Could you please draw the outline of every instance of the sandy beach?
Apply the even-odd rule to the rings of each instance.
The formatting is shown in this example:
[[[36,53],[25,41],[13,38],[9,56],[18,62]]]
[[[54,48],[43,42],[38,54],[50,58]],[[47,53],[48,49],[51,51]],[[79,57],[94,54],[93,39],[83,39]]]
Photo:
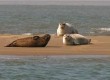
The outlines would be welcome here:
[[[86,36],[88,37],[92,39],[92,40],[91,44],[87,45],[81,45],[73,46],[69,46],[63,45],[62,41],[62,37],[58,37],[54,35],[51,35],[51,38],[47,46],[45,47],[3,47],[5,46],[11,42],[15,40],[23,37],[28,37],[25,35],[0,35],[0,55],[109,55],[110,53],[110,36]]]

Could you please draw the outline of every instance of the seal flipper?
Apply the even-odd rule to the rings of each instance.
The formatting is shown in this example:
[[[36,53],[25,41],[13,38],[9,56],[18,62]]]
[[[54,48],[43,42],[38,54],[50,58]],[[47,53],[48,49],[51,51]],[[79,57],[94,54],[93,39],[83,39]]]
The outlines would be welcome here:
[[[39,36],[34,36],[33,39],[36,40],[40,38]]]
[[[91,40],[92,39],[88,39],[88,44],[90,44]]]
[[[16,47],[16,41],[13,41],[13,42],[5,46],[6,47]]]

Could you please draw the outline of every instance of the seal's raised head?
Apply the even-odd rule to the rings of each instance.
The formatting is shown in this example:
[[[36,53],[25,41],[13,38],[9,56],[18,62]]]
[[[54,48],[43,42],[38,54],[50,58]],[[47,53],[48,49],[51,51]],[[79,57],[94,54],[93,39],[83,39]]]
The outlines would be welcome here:
[[[65,34],[63,37],[63,44],[69,45],[73,45],[74,44],[73,40],[75,40],[69,35],[71,34]]]
[[[66,25],[65,23],[59,23],[59,26],[58,27],[62,29],[65,29]]]
[[[62,37],[66,40],[68,41],[73,37],[69,36],[69,34],[66,34]]]
[[[45,47],[49,41],[51,37],[49,34],[46,34],[39,39],[39,43],[42,44],[42,47]]]
[[[49,41],[51,37],[49,34],[46,34],[42,37],[46,40]]]

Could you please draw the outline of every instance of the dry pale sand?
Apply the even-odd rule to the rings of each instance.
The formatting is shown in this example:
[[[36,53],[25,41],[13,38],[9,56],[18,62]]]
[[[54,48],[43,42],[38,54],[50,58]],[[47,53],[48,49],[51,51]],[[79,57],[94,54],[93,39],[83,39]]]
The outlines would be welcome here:
[[[87,45],[70,46],[63,45],[62,41],[62,37],[57,37],[53,35],[52,35],[51,39],[46,47],[41,47],[43,48],[39,47],[3,47],[8,44],[14,40],[24,37],[28,37],[27,36],[21,35],[0,35],[0,55],[109,55],[110,53],[110,36],[87,36],[92,39],[92,40],[91,44]]]

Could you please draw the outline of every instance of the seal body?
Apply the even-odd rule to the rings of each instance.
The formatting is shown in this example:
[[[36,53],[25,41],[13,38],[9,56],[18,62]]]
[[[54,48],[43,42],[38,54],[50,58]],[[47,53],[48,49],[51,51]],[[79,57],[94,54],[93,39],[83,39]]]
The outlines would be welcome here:
[[[57,30],[57,36],[63,36],[65,34],[73,34],[78,33],[78,31],[72,27],[72,25],[68,23],[59,23]]]
[[[89,44],[91,41],[92,40],[80,34],[65,34],[63,37],[63,44],[68,45],[78,45]]]
[[[45,34],[45,35],[41,37],[37,36],[29,37],[18,39],[7,45],[6,47],[45,47],[49,41],[51,37],[49,34]]]

